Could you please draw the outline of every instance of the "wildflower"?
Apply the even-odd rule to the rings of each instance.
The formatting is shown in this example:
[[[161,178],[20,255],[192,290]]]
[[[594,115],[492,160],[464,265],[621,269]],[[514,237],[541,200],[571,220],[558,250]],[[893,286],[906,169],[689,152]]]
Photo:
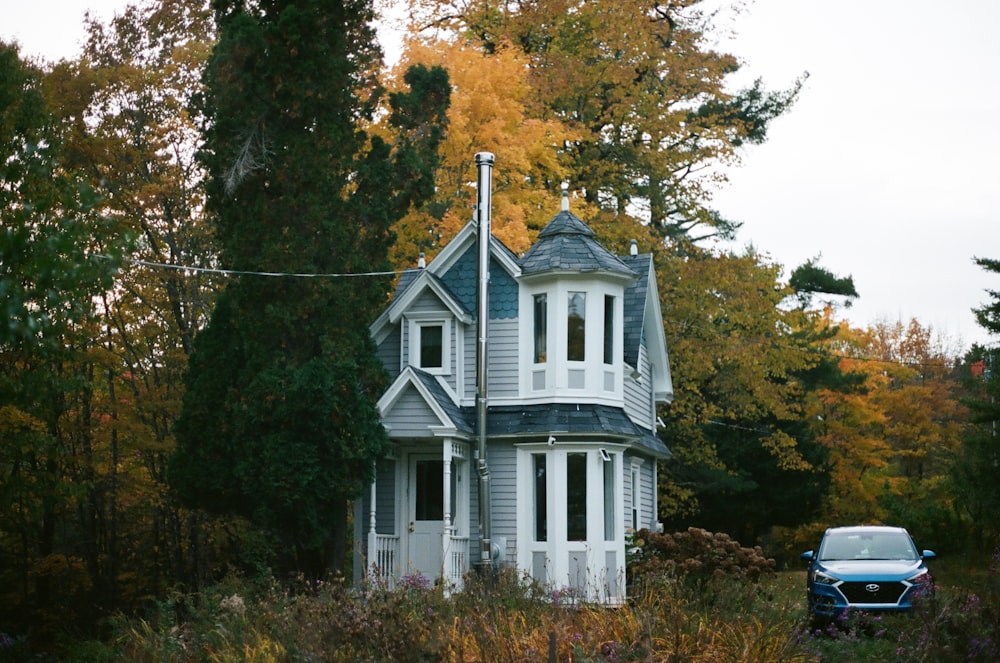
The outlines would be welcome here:
[[[245,603],[241,596],[234,594],[233,595],[223,598],[220,603],[220,607],[224,610],[231,613],[240,615],[241,616],[245,614]]]

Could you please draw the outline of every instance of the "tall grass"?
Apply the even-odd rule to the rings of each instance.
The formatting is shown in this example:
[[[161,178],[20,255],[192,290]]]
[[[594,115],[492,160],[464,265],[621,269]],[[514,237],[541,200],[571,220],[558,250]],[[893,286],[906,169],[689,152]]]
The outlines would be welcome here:
[[[634,578],[627,605],[608,607],[581,602],[568,590],[544,586],[515,571],[467,577],[465,591],[446,598],[441,588],[418,576],[403,578],[394,589],[374,584],[359,590],[342,581],[293,583],[228,581],[197,596],[172,596],[142,618],[120,618],[110,626],[113,636],[102,642],[76,643],[51,660],[66,661],[202,662],[217,663],[243,661],[273,663],[297,661],[365,662],[574,662],[795,663],[844,661],[991,662],[1000,660],[1000,621],[995,584],[981,583],[974,589],[945,582],[910,615],[887,619],[858,613],[821,632],[809,631],[805,611],[803,571],[771,573],[750,581],[745,574],[681,574],[675,568]],[[35,660],[12,638],[0,638],[0,662]]]

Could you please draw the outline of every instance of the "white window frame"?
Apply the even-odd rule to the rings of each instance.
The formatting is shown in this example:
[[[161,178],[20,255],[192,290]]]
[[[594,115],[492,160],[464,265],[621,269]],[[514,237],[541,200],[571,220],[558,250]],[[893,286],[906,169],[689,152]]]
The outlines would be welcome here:
[[[450,375],[452,370],[452,340],[453,320],[438,313],[421,315],[417,314],[408,316],[408,364],[426,371],[435,375]],[[424,327],[441,327],[442,333],[442,361],[440,367],[425,367],[421,365],[421,334]]]

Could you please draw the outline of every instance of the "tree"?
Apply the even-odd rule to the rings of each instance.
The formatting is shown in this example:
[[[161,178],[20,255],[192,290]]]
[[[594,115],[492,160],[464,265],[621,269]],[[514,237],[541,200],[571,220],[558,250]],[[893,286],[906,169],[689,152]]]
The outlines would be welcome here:
[[[777,306],[791,292],[777,280],[779,268],[749,250],[741,255],[698,252],[656,260],[674,383],[674,401],[661,415],[667,425],[663,435],[674,454],[661,479],[661,517],[675,527],[693,523],[754,541],[774,525],[794,526],[809,519],[826,491],[826,454],[805,419],[808,380],[821,366],[821,357],[811,349],[813,316],[797,308],[786,312]]]
[[[226,284],[207,327],[196,339],[182,413],[177,424],[177,450],[170,467],[170,480],[187,504],[214,512],[246,516],[278,540],[278,568],[317,574],[339,569],[345,554],[348,502],[370,484],[375,460],[385,454],[387,441],[375,403],[386,378],[366,325],[384,302],[389,279],[370,275],[387,270],[392,223],[432,192],[434,162],[449,97],[446,73],[435,69],[414,69],[406,75],[410,93],[390,97],[394,144],[367,136],[358,125],[370,122],[380,96],[374,76],[381,57],[371,30],[372,10],[369,1],[278,0],[256,4],[222,0],[213,4],[220,39],[209,61],[203,105],[206,118],[204,160],[209,176],[207,206],[215,221],[222,265],[245,273]],[[272,278],[259,272],[286,274]]]
[[[824,345],[831,355],[838,355],[841,372],[854,380],[829,385],[817,391],[813,409],[820,440],[830,452],[832,485],[824,504],[824,527],[831,522],[883,522],[911,527],[929,538],[943,539],[956,523],[956,511],[948,479],[962,431],[965,414],[957,398],[953,350],[929,328],[912,319],[908,324],[879,322],[862,331],[842,324],[837,335]]]
[[[100,361],[96,346],[96,298],[110,287],[124,242],[100,211],[98,196],[68,158],[64,129],[44,93],[44,71],[21,60],[16,48],[0,42],[0,292],[0,310],[5,317],[0,332],[0,578],[3,589],[0,616],[5,623],[24,628],[30,624],[42,638],[50,636],[59,619],[93,618],[93,556],[88,554],[89,539],[82,534],[78,514],[91,495],[88,482],[94,433],[92,376]]]
[[[474,186],[470,186],[471,156],[482,150],[498,154],[493,203],[493,233],[515,252],[525,252],[558,205],[558,185],[567,173],[559,162],[556,147],[570,138],[562,122],[536,118],[533,113],[526,57],[513,48],[502,48],[489,55],[469,44],[458,41],[413,38],[409,42],[395,71],[400,72],[414,65],[447,69],[453,89],[448,115],[448,132],[441,144],[439,165],[434,175],[436,187],[433,197],[401,219],[395,226],[397,241],[391,251],[393,264],[399,268],[413,266],[420,252],[431,258],[470,220],[475,202]],[[398,82],[398,74],[389,80],[391,90]]]
[[[957,501],[968,515],[976,538],[981,545],[995,543],[991,539],[1000,536],[1000,489],[996,481],[997,469],[1000,465],[1000,370],[1000,349],[995,343],[989,346],[975,344],[965,356],[966,378],[966,397],[963,401],[970,411],[970,424],[961,442],[961,449],[953,471]],[[987,290],[991,301],[974,310],[979,325],[995,337],[1000,334],[1000,290]],[[984,269],[995,274],[1000,274],[1000,260],[978,257],[975,262]]]
[[[725,178],[719,165],[738,162],[740,146],[763,141],[771,121],[786,111],[797,97],[801,80],[786,91],[768,92],[761,81],[735,93],[728,90],[728,79],[740,66],[736,57],[709,48],[712,13],[698,0],[640,3],[611,0],[527,0],[498,4],[484,1],[418,0],[413,3],[425,24],[444,29],[492,54],[501,52],[509,43],[525,54],[538,118],[561,121],[574,137],[559,147],[574,187],[585,193],[586,201],[619,216],[640,216],[665,238],[698,240],[714,235],[730,236],[737,226],[708,208],[712,187]]]
[[[819,257],[810,260],[794,269],[789,279],[789,285],[793,290],[801,306],[807,307],[812,303],[812,299],[818,295],[836,296],[846,298],[846,306],[850,306],[852,300],[859,296],[854,284],[852,276],[840,277],[818,264]]]

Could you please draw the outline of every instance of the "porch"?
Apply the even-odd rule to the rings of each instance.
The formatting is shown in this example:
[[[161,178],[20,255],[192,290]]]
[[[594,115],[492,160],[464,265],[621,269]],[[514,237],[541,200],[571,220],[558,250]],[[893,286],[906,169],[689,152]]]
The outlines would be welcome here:
[[[366,580],[394,588],[404,576],[421,575],[431,581],[443,583],[446,591],[460,591],[463,586],[463,577],[470,568],[470,469],[468,444],[450,439],[432,448],[427,444],[400,446],[393,455],[378,464],[366,504],[368,508],[365,544],[360,556]]]

